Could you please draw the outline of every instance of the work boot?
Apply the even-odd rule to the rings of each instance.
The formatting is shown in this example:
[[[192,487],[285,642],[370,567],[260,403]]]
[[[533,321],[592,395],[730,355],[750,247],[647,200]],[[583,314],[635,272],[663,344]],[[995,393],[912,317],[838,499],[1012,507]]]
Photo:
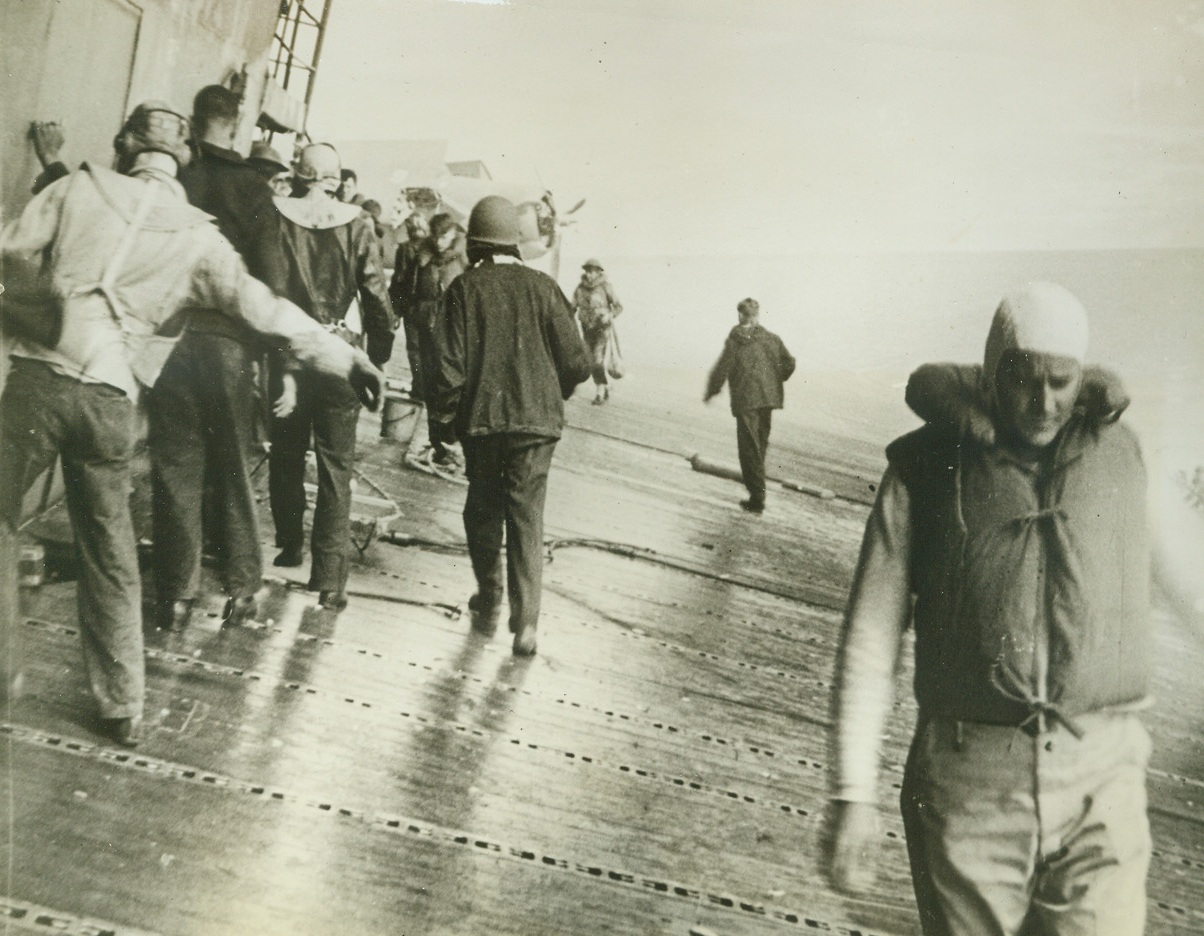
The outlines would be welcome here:
[[[494,634],[500,620],[500,598],[493,600],[484,600],[479,592],[470,597],[468,604],[472,628],[475,632],[486,635]]]
[[[142,716],[137,716],[112,719],[101,719],[103,733],[118,744],[127,747],[135,747],[144,739],[143,724]]]
[[[155,627],[162,631],[176,631],[184,629],[190,622],[193,604],[192,599],[179,599],[168,602],[163,602],[158,609],[158,616]]]
[[[348,597],[344,590],[341,589],[337,590],[322,590],[319,594],[319,606],[327,610],[338,612],[346,608],[348,604]]]
[[[255,620],[259,611],[257,598],[254,594],[237,597],[231,597],[226,602],[222,618],[222,626],[238,626],[250,620]]]
[[[535,624],[529,624],[516,631],[512,646],[512,653],[516,656],[534,656],[537,650],[536,629]]]
[[[282,548],[280,552],[273,561],[273,565],[277,567],[300,567],[303,563],[303,551],[301,546],[290,547],[290,545]]]
[[[740,507],[747,512],[758,514],[764,513],[765,505],[763,500],[748,498],[740,502]]]

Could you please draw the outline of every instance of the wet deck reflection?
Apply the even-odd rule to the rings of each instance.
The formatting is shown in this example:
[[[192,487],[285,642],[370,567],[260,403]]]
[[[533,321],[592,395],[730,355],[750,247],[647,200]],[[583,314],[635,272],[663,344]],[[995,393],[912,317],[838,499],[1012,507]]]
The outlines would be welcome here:
[[[354,569],[351,608],[337,616],[317,608],[297,579],[275,578],[258,623],[224,633],[218,627],[219,598],[184,633],[148,637],[148,739],[134,754],[110,747],[94,733],[78,649],[72,583],[50,584],[26,596],[31,692],[14,710],[0,751],[11,792],[5,917],[6,931],[195,934],[637,934],[838,932],[905,935],[916,932],[895,789],[913,714],[904,673],[882,778],[881,886],[871,899],[844,898],[827,889],[816,862],[826,783],[828,700],[839,617],[878,464],[875,448],[778,425],[775,436],[782,468],[838,491],[830,502],[777,491],[764,518],[741,513],[738,485],[690,471],[681,455],[694,450],[731,461],[730,423],[697,417],[667,419],[664,410],[619,396],[609,409],[574,404],[550,486],[544,616],[538,657],[517,661],[504,634],[481,639],[455,611],[473,590],[459,519],[464,488],[400,468],[397,444],[375,438],[375,418],[362,422],[362,470],[402,504],[399,538],[421,538],[427,545],[373,544]],[[1157,849],[1151,876],[1150,934],[1204,932],[1204,696],[1200,643],[1164,620],[1151,806]]]

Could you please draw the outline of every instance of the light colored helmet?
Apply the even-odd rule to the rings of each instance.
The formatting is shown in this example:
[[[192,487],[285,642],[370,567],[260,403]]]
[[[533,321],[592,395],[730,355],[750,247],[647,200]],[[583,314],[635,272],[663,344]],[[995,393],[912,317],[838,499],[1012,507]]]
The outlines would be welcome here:
[[[302,151],[294,168],[294,177],[308,186],[316,185],[326,192],[333,194],[341,184],[341,160],[334,147],[326,143],[314,143],[306,146]]]

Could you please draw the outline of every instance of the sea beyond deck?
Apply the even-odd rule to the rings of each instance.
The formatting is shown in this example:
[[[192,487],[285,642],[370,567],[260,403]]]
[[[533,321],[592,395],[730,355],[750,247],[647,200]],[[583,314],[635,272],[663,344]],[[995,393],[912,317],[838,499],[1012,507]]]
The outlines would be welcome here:
[[[884,750],[878,888],[866,898],[844,897],[828,888],[817,860],[827,792],[830,688],[841,614],[885,442],[908,418],[866,416],[876,395],[900,391],[868,380],[834,413],[822,388],[792,385],[795,414],[777,418],[770,474],[831,489],[830,500],[774,487],[764,516],[743,514],[738,483],[690,470],[685,455],[735,463],[733,423],[722,404],[702,407],[697,387],[638,373],[619,385],[609,406],[591,407],[584,389],[568,406],[569,426],[556,453],[546,509],[548,548],[539,654],[530,661],[512,658],[504,625],[492,640],[473,635],[463,607],[473,588],[460,519],[465,487],[402,467],[400,445],[379,435],[380,415],[362,417],[358,491],[396,500],[393,542],[377,537],[353,566],[350,605],[341,615],[317,609],[301,570],[273,570],[269,518],[263,514],[270,589],[257,623],[222,631],[215,592],[183,633],[147,633],[147,739],[135,752],[114,747],[95,732],[76,628],[74,582],[51,582],[23,592],[23,637],[32,649],[28,691],[0,728],[4,807],[0,932],[58,934],[487,936],[835,933],[902,936],[918,932],[896,799],[914,712],[905,665]],[[1156,746],[1148,783],[1155,851],[1149,876],[1149,935],[1204,933],[1204,650],[1199,637],[1158,615],[1158,705],[1147,717]]]

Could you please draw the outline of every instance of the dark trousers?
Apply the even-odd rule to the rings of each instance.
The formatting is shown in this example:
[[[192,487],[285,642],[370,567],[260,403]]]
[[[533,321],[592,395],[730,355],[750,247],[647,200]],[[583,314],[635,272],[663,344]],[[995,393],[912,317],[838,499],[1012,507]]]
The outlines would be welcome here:
[[[423,375],[432,375],[438,370],[439,349],[433,321],[414,327],[414,334],[418,347],[419,369]],[[427,409],[428,437],[436,459],[441,460],[446,456],[446,447],[438,441],[439,431],[428,405]],[[410,335],[407,331],[407,343]]]
[[[262,585],[262,564],[256,506],[251,483],[250,446],[255,413],[254,355],[244,344],[228,337],[188,332],[176,346],[153,389],[146,394],[152,474],[154,519],[154,566],[157,596],[161,602],[194,598],[199,588],[204,526],[215,533],[213,544],[222,568],[227,592],[234,597],[252,596]]]
[[[278,547],[300,550],[304,539],[303,520],[307,502],[304,487],[306,455],[312,435],[317,467],[317,495],[311,539],[312,560],[309,589],[323,591],[342,591],[348,576],[350,540],[351,489],[360,403],[346,380],[310,372],[297,373],[297,407],[289,417],[272,419],[269,465],[269,494]]]
[[[420,402],[425,402],[425,382],[428,371],[424,366],[420,351],[421,345],[419,330],[418,326],[408,319],[403,319],[406,354],[411,373],[411,388],[410,395],[413,400]]]
[[[22,663],[17,580],[18,528],[24,496],[37,477],[61,456],[68,513],[73,527],[79,571],[77,598],[80,632],[86,669],[102,718],[130,718],[143,713],[144,669],[140,574],[130,508],[131,462],[135,441],[135,406],[124,393],[106,385],[85,383],[60,375],[42,363],[15,358],[0,404],[0,666],[10,679]]]
[[[743,480],[752,501],[757,504],[764,504],[766,493],[766,477],[765,462],[771,427],[772,408],[759,408],[742,412],[736,415],[737,427],[737,442],[739,459]]]
[[[513,632],[537,626],[540,611],[543,562],[543,516],[548,475],[557,439],[515,433],[465,438],[463,444],[469,485],[463,513],[468,548],[480,595],[488,603],[500,602],[503,592],[501,553],[504,537],[506,548],[506,582],[510,605],[510,627]]]
[[[600,386],[608,385],[608,377],[606,369],[606,353],[611,325],[605,325],[600,328],[593,329],[583,328],[583,338],[589,351],[592,366],[591,373],[594,383]]]

